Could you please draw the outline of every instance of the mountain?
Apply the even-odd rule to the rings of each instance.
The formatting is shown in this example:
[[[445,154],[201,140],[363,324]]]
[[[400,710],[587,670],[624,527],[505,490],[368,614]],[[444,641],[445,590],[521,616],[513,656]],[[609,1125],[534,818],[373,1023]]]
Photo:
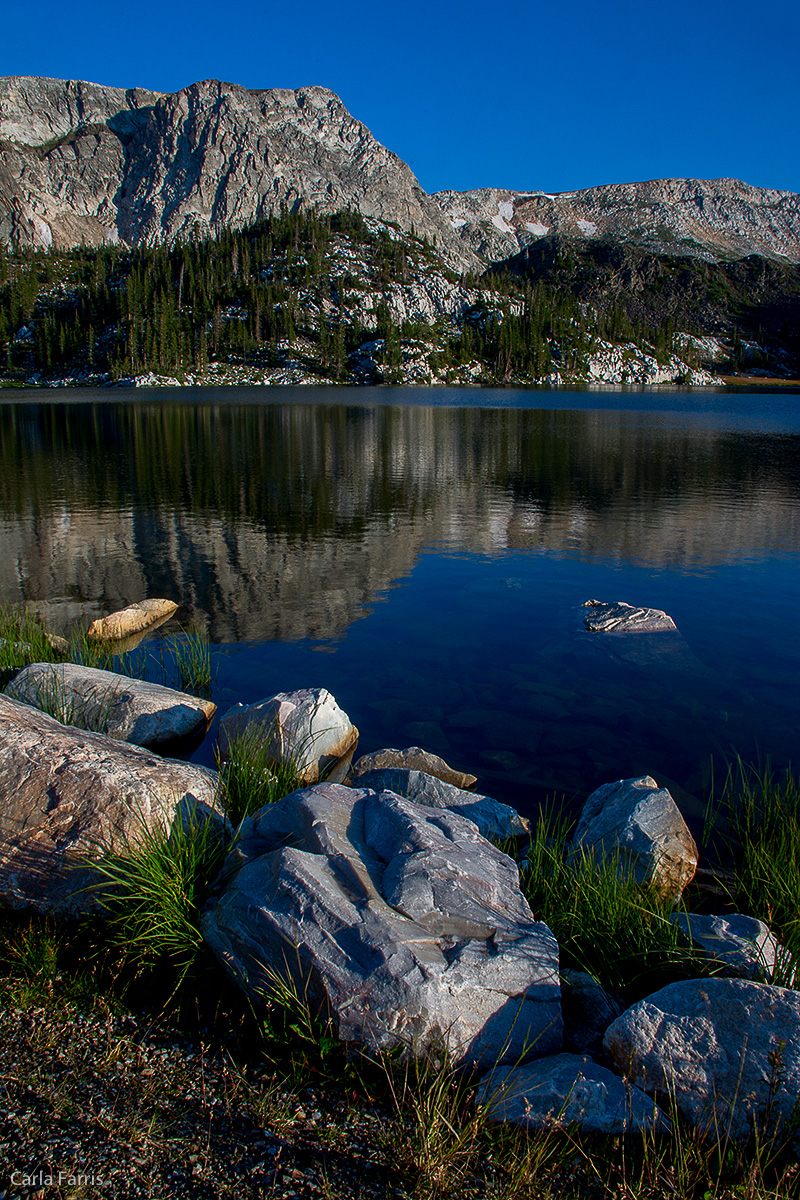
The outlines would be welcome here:
[[[600,186],[578,191],[553,194],[485,189],[462,192],[442,191],[432,196],[467,247],[489,262],[506,259],[547,236],[556,236],[589,243],[605,240],[635,246],[658,254],[679,255],[712,260],[735,259],[754,254],[785,263],[800,263],[800,194],[759,188],[734,180],[661,179],[645,182]]]
[[[287,207],[312,206],[325,213],[346,209],[396,224],[436,243],[459,270],[477,265],[477,258],[456,235],[440,208],[425,194],[408,166],[374,139],[365,125],[353,118],[335,94],[321,87],[254,91],[214,80],[199,82],[168,95],[133,89],[108,88],[89,83],[30,77],[0,78],[0,244],[61,249],[77,245],[125,244],[130,246],[219,233],[226,228],[241,228]]]

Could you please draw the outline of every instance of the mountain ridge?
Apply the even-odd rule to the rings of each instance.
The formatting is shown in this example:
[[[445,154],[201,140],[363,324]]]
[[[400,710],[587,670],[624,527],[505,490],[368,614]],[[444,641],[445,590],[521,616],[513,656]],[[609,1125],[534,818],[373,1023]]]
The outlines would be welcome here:
[[[737,180],[662,179],[606,185],[559,193],[488,188],[426,194],[407,164],[380,143],[330,89],[315,85],[294,89],[248,89],[234,83],[206,79],[169,93],[34,76],[0,77],[0,244],[10,247],[56,248],[108,244],[137,245],[219,234],[225,227],[241,228],[285,206],[313,206],[327,213],[347,208],[429,238],[456,270],[472,270],[513,256],[551,233],[587,243],[609,238],[656,252],[723,260],[758,254],[779,262],[800,263],[800,194],[756,187]]]

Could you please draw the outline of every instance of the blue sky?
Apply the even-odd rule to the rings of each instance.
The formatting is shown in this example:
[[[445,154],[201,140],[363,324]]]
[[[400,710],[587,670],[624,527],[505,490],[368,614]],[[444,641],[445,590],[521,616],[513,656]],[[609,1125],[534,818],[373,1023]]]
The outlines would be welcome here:
[[[339,5],[313,0],[293,4],[144,0],[136,6],[44,0],[4,0],[0,74],[36,74],[171,91],[202,78],[221,78],[255,88],[325,85],[338,93],[352,113],[412,167],[426,191],[487,186],[558,191],[604,183],[672,176],[735,177],[760,186],[800,191],[800,4],[795,0],[679,0],[665,4],[619,0],[466,2],[409,0],[403,7],[359,0]]]

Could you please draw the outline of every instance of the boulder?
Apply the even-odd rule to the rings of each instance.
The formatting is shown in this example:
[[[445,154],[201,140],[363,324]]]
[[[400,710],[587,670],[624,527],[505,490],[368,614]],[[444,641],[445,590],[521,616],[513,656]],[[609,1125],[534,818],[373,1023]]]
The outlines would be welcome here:
[[[87,637],[93,640],[119,640],[140,632],[157,623],[163,623],[177,611],[178,605],[170,600],[162,599],[148,599],[131,605],[108,616],[94,621],[87,630]]]
[[[230,974],[256,1004],[275,994],[276,978],[287,979],[331,1016],[343,1041],[359,1043],[373,1053],[397,1049],[409,1054],[440,1053],[445,1043],[454,1061],[482,1068],[558,1051],[562,1034],[557,942],[546,925],[536,922],[520,890],[515,863],[480,836],[472,822],[447,810],[424,807],[391,793],[324,784],[293,793],[244,821],[201,922],[205,939]]]
[[[623,1006],[605,991],[599,983],[588,973],[572,969],[566,969],[561,972],[562,998],[562,1011],[564,1023],[564,1048],[580,1054],[594,1054],[602,1050],[602,1042],[606,1030],[613,1020],[621,1014]]]
[[[352,777],[354,781],[358,781],[359,776],[369,771],[385,769],[395,769],[420,771],[461,789],[470,790],[477,781],[477,777],[453,769],[439,756],[420,747],[410,747],[403,750],[387,748],[362,756],[353,764]]]
[[[661,610],[643,607],[632,606],[626,602],[603,602],[596,600],[588,600],[583,607],[590,610],[584,619],[586,629],[593,632],[612,632],[619,633],[676,631],[677,627],[671,617]]]
[[[160,746],[191,735],[206,727],[217,709],[214,703],[146,681],[72,663],[59,664],[35,663],[21,671],[4,690],[7,696],[55,715],[66,724],[103,733],[112,738],[147,747]]]
[[[652,777],[646,776],[603,785],[590,795],[583,809],[572,843],[573,856],[582,853],[618,857],[621,873],[632,873],[638,882],[650,884],[667,899],[676,900],[692,878],[697,866],[698,854],[695,842],[668,790],[660,787]]]
[[[521,1065],[493,1071],[481,1081],[477,1096],[477,1103],[484,1108],[490,1120],[504,1121],[529,1131],[577,1126],[580,1132],[617,1135],[627,1131],[663,1131],[669,1129],[669,1123],[654,1100],[637,1087],[583,1055],[561,1053]]]
[[[341,783],[347,776],[358,739],[358,731],[330,693],[324,687],[277,694],[250,706],[236,705],[224,717],[220,726],[219,742],[221,755],[226,758],[229,742],[247,731],[256,733],[265,744],[274,767],[294,762],[301,784],[312,784],[324,779],[329,782]]]
[[[712,979],[685,980],[668,986],[628,1009],[606,1030],[604,1050],[616,1068],[651,1095],[673,1097],[680,1111],[694,1125],[722,1137],[745,1138],[756,1126],[761,1131],[792,1119],[800,1092],[800,992],[742,979]]]
[[[772,979],[780,949],[776,939],[763,921],[741,914],[715,915],[682,912],[671,915],[671,920],[716,963],[724,967],[724,974],[751,979],[758,979],[768,982]]]
[[[526,836],[530,833],[529,822],[518,814],[515,809],[489,797],[460,789],[422,771],[397,769],[385,769],[365,772],[357,777],[358,787],[391,791],[420,804],[456,812],[474,822],[483,836],[500,840],[517,836]]]
[[[136,842],[142,830],[159,826],[169,831],[176,817],[198,806],[206,813],[216,812],[217,773],[190,764],[161,758],[150,752],[100,735],[65,726],[39,711],[0,694],[0,898],[7,907],[70,915],[88,911],[96,904],[92,892],[81,891],[96,878],[90,864],[108,850],[119,851]]]

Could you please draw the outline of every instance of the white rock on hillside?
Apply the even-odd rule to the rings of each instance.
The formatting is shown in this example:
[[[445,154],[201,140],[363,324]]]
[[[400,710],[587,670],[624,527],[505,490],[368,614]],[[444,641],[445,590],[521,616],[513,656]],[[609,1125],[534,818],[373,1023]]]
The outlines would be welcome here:
[[[215,703],[143,680],[71,663],[56,664],[34,663],[19,673],[5,689],[5,695],[50,713],[56,707],[58,718],[67,724],[104,733],[109,737],[141,746],[156,747],[196,733],[211,721],[216,710]]]
[[[695,874],[698,858],[696,844],[677,806],[666,788],[660,788],[652,777],[646,776],[603,785],[590,795],[584,807],[572,841],[572,855],[591,854],[618,859],[621,874],[632,874],[638,882],[650,884],[666,898],[676,899]]]
[[[120,851],[137,841],[144,829],[159,827],[169,830],[175,819],[197,806],[209,816],[216,810],[217,774],[195,765],[161,758],[151,752],[96,734],[64,726],[35,709],[0,694],[0,898],[5,906],[71,915],[92,909],[94,896],[82,890],[95,878],[90,864],[108,850]]]
[[[680,1111],[693,1125],[712,1131],[718,1137],[744,1138],[756,1127],[792,1121],[800,1089],[800,992],[738,979],[704,979],[675,982],[628,1009],[606,1031],[604,1049],[618,1070],[650,1094],[673,1097]]]
[[[562,1035],[557,943],[547,926],[535,921],[520,890],[516,864],[480,836],[472,823],[446,810],[426,808],[394,795],[325,784],[295,792],[245,822],[201,922],[205,939],[232,976],[256,1003],[273,993],[275,976],[292,978],[299,989],[333,1017],[341,1040],[365,1045],[372,1052],[395,1049],[412,1054],[438,1053],[445,1041],[455,1060],[482,1068],[558,1051]]]
[[[323,779],[337,783],[346,779],[358,739],[358,731],[330,693],[324,687],[277,694],[250,706],[235,705],[221,721],[219,739],[221,754],[226,757],[231,740],[246,733],[255,735],[263,742],[274,766],[291,763],[295,766],[301,783],[310,784]]]

